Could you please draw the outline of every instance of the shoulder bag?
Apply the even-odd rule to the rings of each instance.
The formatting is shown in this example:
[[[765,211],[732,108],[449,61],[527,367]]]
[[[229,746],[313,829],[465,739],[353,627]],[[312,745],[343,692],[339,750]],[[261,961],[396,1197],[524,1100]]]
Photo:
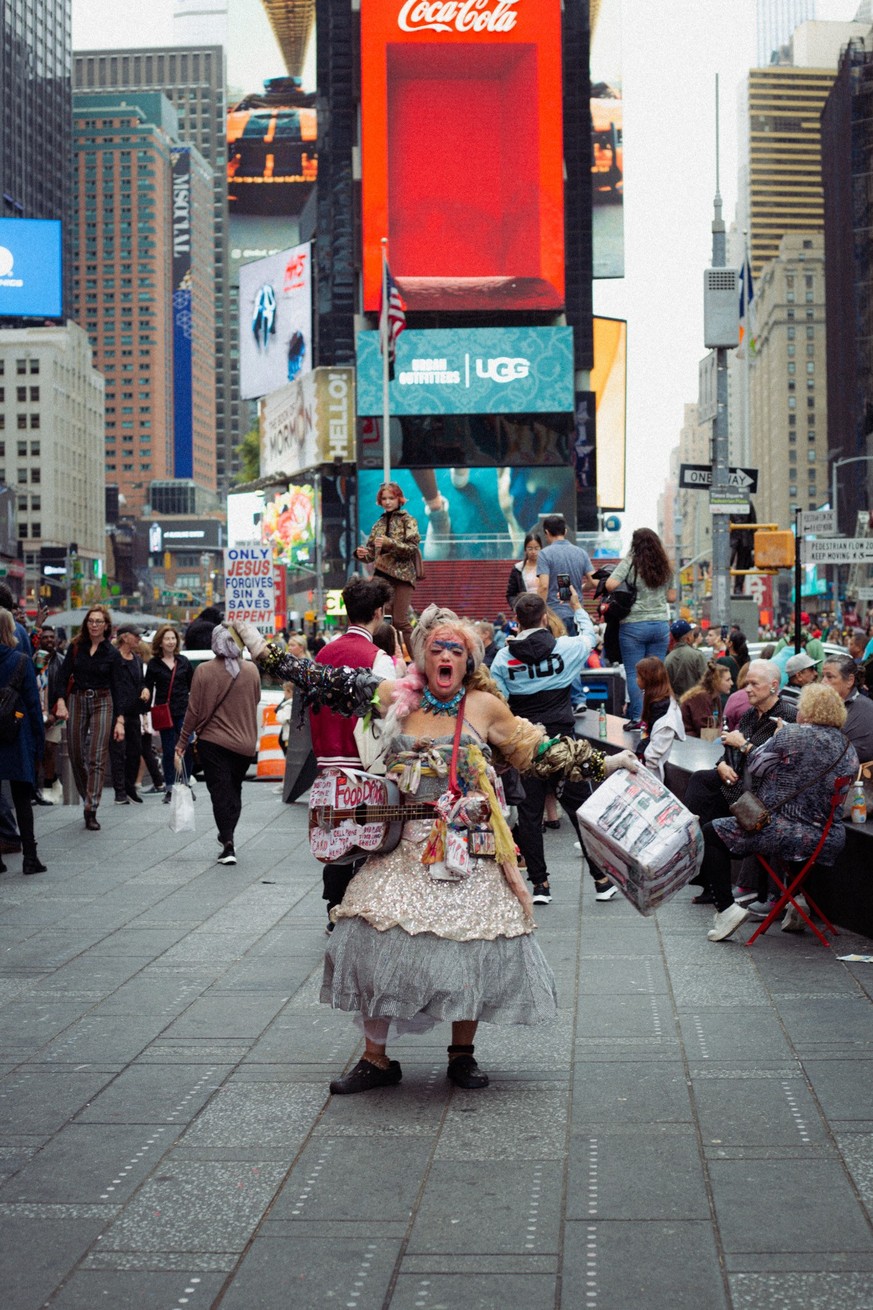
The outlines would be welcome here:
[[[173,727],[173,718],[170,703],[173,685],[179,660],[175,659],[172,672],[166,702],[154,705],[151,711],[152,725],[157,730],[167,730]]]
[[[849,749],[851,743],[847,741],[837,757],[826,766],[814,779],[800,787],[768,809],[756,794],[751,791],[744,791],[737,800],[729,806],[730,812],[745,832],[756,833],[764,829],[770,822],[776,811],[826,776],[840,761]]]
[[[616,619],[621,620],[628,616],[637,598],[638,590],[636,583],[637,572],[635,564],[632,568],[633,578],[629,575],[619,583],[617,587],[610,592],[605,617],[607,621]]]

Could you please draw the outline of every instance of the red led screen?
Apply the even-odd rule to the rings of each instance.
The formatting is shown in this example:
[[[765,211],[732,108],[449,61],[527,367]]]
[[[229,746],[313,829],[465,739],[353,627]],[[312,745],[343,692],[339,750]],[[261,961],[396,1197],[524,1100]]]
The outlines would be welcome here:
[[[563,155],[561,109],[561,0],[361,0],[362,50],[362,171],[365,310],[379,309],[382,237],[388,235],[390,267],[410,310],[556,310],[564,305]]]

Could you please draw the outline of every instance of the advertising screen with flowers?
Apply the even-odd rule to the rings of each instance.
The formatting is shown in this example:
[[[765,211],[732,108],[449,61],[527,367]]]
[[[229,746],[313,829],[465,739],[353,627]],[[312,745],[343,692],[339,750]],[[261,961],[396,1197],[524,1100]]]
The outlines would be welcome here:
[[[276,491],[267,495],[261,520],[262,542],[272,546],[274,561],[287,567],[310,567],[315,559],[316,493],[314,486],[305,484],[300,486],[292,485],[285,491]]]

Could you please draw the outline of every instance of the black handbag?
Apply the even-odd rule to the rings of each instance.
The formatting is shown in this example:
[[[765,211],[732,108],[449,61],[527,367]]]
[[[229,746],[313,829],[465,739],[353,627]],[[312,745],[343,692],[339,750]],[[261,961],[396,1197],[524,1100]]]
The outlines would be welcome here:
[[[621,620],[628,616],[637,598],[638,590],[636,583],[636,566],[633,566],[633,579],[629,575],[613,590],[609,594],[609,600],[606,610],[605,617],[607,621],[616,619]]]

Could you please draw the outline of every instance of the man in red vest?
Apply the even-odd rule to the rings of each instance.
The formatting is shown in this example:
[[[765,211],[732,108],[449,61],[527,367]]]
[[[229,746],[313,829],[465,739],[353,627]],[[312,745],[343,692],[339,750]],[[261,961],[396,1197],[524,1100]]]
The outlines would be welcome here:
[[[371,668],[383,680],[397,677],[394,663],[389,655],[374,644],[372,634],[383,621],[384,607],[392,595],[390,585],[380,578],[367,579],[353,578],[341,592],[350,624],[344,634],[326,645],[317,655],[316,662],[323,665]],[[310,712],[310,726],[313,748],[319,769],[334,767],[362,768],[354,737],[355,719],[342,716],[326,708]],[[363,862],[359,860],[349,864],[326,864],[323,869],[323,897],[327,902],[328,912],[341,902],[348,884]],[[331,932],[333,925],[329,920],[327,931]]]

